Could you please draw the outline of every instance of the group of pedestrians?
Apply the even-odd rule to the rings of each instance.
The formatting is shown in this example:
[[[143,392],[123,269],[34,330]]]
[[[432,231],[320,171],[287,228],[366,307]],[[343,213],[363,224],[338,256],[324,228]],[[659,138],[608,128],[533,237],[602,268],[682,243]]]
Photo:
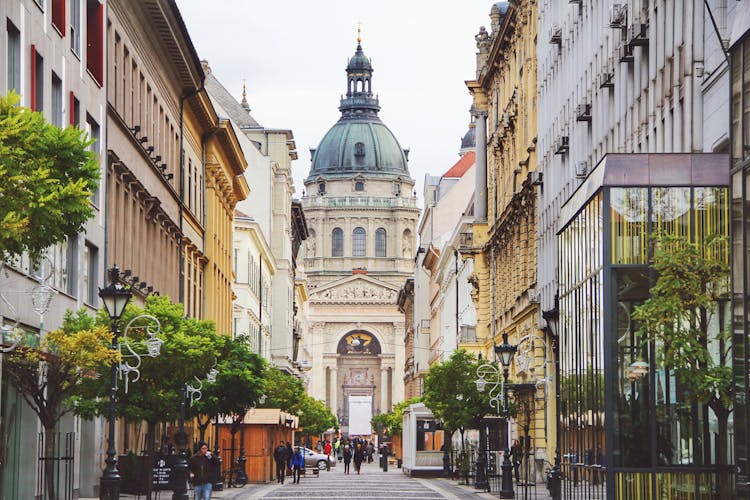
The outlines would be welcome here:
[[[344,474],[350,474],[350,470],[351,462],[353,461],[356,474],[361,474],[361,466],[363,462],[372,463],[374,451],[374,444],[370,441],[365,441],[355,437],[353,440],[346,440],[342,446],[340,446],[342,460],[344,464]]]
[[[281,441],[274,451],[274,459],[276,466],[276,475],[277,483],[283,484],[285,480],[287,468],[292,470],[293,483],[299,484],[300,480],[301,472],[304,467],[304,453],[302,447],[298,446],[293,450],[291,443]]]

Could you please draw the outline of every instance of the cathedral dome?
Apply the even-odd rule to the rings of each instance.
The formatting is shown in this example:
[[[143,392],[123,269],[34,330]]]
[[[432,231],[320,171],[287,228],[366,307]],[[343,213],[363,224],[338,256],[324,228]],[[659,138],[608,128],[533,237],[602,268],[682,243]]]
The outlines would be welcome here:
[[[342,118],[324,136],[313,156],[310,179],[319,175],[326,176],[341,174],[349,176],[355,173],[377,174],[399,176],[409,176],[406,155],[392,132],[378,119],[346,119]]]
[[[346,69],[347,77],[347,94],[340,102],[341,119],[324,135],[317,149],[313,150],[312,165],[307,181],[310,182],[319,176],[328,177],[349,177],[357,173],[385,177],[409,177],[407,152],[401,146],[393,134],[377,115],[380,109],[378,98],[373,95],[371,88],[373,70],[370,59],[364,55],[361,45],[358,43],[355,54],[349,61]]]

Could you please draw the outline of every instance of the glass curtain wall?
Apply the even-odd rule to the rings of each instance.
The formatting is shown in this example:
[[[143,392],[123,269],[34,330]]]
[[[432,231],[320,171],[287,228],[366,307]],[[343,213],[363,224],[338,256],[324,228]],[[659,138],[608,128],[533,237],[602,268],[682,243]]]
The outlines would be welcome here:
[[[716,472],[710,466],[716,463],[717,418],[707,406],[690,402],[683,383],[656,361],[663,346],[647,342],[639,333],[639,324],[632,316],[635,308],[649,298],[649,291],[656,278],[649,266],[651,234],[666,233],[701,243],[709,236],[729,234],[728,193],[727,188],[697,187],[603,187],[560,232],[559,292],[560,296],[560,450],[563,468],[563,497],[572,499],[597,498],[637,500],[642,499],[705,498],[715,488]],[[730,324],[729,303],[717,303],[709,325],[711,339]],[[725,239],[701,247],[704,253],[728,263],[730,247]],[[713,340],[708,348],[715,359],[727,345]]]
[[[736,484],[738,495],[750,496],[750,414],[748,407],[750,392],[748,373],[748,333],[750,329],[750,308],[748,304],[750,277],[750,147],[750,63],[750,36],[746,34],[730,48],[731,102],[732,200],[732,250],[733,313],[733,336],[734,412],[734,446],[738,471]]]
[[[559,447],[562,460],[563,481],[563,498],[597,498],[602,498],[605,490],[604,457],[606,450],[605,432],[604,335],[602,320],[603,274],[602,243],[603,231],[602,193],[598,193],[560,234],[560,315],[561,331],[559,355],[560,377],[560,410],[558,414],[561,433]]]

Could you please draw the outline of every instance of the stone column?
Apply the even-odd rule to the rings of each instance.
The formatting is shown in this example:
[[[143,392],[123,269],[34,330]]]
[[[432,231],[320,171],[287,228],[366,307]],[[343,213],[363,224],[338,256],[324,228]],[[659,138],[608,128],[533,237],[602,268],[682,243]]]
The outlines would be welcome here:
[[[388,371],[387,367],[381,365],[380,388],[380,400],[381,398],[380,409],[381,413],[389,412],[388,403]]]
[[[487,111],[476,111],[476,140],[475,187],[475,195],[474,212],[475,220],[480,221],[487,221],[487,215],[487,136],[486,127]]]
[[[337,403],[338,397],[338,389],[341,385],[338,383],[337,372],[337,367],[333,365],[330,369],[331,386],[330,389],[330,408],[332,413],[336,416],[338,409]]]

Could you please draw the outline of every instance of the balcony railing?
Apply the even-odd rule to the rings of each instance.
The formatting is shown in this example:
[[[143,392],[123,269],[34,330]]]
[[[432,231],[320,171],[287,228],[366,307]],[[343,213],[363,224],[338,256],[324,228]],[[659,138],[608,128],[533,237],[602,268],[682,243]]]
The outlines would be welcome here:
[[[409,197],[382,197],[360,196],[342,196],[338,197],[332,196],[316,196],[314,197],[305,197],[304,202],[306,207],[345,207],[378,208],[417,208],[417,198]]]

